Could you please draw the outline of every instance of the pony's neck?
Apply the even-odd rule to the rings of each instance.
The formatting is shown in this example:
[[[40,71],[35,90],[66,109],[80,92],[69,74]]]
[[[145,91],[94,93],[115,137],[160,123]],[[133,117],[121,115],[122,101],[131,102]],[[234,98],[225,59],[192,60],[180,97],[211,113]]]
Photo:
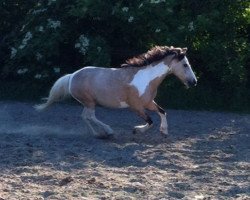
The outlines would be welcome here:
[[[135,86],[138,90],[139,92],[139,96],[142,96],[145,92],[147,87],[150,85],[151,89],[156,90],[162,81],[169,72],[170,71],[169,68],[164,61],[162,61],[158,63],[153,63],[147,66],[142,68],[143,69],[138,70],[130,84]]]

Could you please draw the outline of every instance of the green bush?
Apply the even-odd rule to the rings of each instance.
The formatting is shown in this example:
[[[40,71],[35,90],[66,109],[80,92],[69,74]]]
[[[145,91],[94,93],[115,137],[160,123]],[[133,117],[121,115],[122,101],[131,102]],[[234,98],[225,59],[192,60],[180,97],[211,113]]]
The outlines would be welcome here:
[[[175,108],[219,109],[234,110],[250,110],[250,71],[249,66],[250,62],[249,39],[250,5],[249,1],[229,0],[210,0],[206,1],[188,0],[142,0],[138,1],[108,0],[104,1],[98,0],[63,0],[11,1],[3,0],[0,4],[0,63],[1,83],[6,85],[0,90],[2,98],[27,98],[31,95],[27,88],[31,83],[35,97],[44,95],[52,82],[65,73],[70,73],[84,66],[89,65],[112,67],[117,67],[128,58],[143,52],[155,45],[161,45],[189,47],[188,57],[198,77],[198,87],[188,91],[183,90],[181,85],[172,79],[164,81],[159,92],[158,100]],[[22,95],[13,95],[16,91],[4,93],[7,84],[13,85],[18,82],[19,91]]]

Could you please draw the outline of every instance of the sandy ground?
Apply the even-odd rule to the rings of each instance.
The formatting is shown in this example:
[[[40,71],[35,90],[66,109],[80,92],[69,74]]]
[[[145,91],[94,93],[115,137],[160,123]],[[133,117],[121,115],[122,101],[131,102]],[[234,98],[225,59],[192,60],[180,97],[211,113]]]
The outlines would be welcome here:
[[[250,199],[250,115],[222,113],[168,110],[169,138],[163,138],[158,132],[159,120],[157,114],[151,113],[153,119],[156,123],[152,130],[144,134],[132,134],[132,127],[143,122],[135,114],[126,109],[122,110],[113,110],[102,108],[97,108],[97,117],[112,126],[115,131],[115,137],[109,140],[95,139],[87,130],[80,117],[82,107],[74,105],[58,104],[43,113],[37,113],[30,103],[10,102],[0,102],[0,200],[41,199],[104,199],[164,199],[168,200],[175,199],[199,200],[206,199]]]

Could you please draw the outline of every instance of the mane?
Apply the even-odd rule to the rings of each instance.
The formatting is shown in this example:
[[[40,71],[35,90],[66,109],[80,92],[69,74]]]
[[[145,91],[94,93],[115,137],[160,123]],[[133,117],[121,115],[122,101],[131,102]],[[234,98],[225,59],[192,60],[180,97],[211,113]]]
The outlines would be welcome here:
[[[145,53],[142,54],[132,58],[128,59],[125,63],[120,66],[123,67],[142,67],[148,65],[152,64],[151,63],[159,61],[170,55],[173,55],[180,60],[185,56],[187,49],[188,48],[178,48],[171,46],[172,47],[164,46],[155,46]]]

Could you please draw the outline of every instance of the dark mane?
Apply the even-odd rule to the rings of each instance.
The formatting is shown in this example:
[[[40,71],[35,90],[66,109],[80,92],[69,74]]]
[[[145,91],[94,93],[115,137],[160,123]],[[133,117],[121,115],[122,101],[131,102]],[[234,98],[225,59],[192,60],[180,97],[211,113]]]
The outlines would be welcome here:
[[[126,63],[121,65],[121,67],[131,67],[129,66],[136,67],[142,67],[158,61],[161,60],[170,55],[173,55],[180,60],[185,56],[187,49],[188,48],[179,48],[164,46],[156,46],[147,51],[147,52],[135,57],[126,60]]]

